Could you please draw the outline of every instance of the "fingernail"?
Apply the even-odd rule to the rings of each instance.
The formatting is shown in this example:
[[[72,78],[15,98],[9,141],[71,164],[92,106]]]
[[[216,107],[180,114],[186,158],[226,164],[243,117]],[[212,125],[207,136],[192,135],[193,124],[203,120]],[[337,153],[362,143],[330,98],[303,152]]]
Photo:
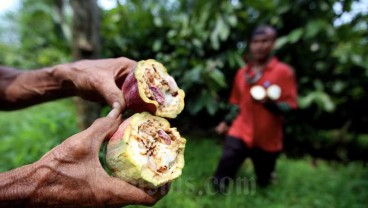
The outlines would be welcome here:
[[[108,117],[113,118],[117,118],[119,114],[119,109],[117,108],[113,108],[109,113],[107,116]]]
[[[113,109],[119,108],[121,106],[119,102],[114,102],[112,106]]]

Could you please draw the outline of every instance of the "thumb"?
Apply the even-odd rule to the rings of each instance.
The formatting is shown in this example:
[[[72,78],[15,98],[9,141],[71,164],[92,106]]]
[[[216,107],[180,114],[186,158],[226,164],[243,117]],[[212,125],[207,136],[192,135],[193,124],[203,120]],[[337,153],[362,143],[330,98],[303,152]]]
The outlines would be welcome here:
[[[84,131],[87,135],[85,138],[93,141],[92,146],[92,148],[100,150],[101,146],[101,145],[107,138],[112,136],[113,134],[118,128],[121,123],[121,116],[120,114],[118,115],[113,115],[116,117],[107,116],[109,117],[100,118],[95,121],[89,128]],[[117,109],[113,109],[110,113],[109,115],[113,113]]]

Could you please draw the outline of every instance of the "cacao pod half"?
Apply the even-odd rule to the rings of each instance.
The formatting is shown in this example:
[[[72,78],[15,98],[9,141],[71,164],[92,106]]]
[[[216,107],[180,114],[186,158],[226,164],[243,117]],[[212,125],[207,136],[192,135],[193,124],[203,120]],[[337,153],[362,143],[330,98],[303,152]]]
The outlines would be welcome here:
[[[123,122],[109,141],[107,146],[106,159],[107,164],[113,175],[141,188],[153,188],[161,186],[175,179],[181,175],[184,164],[184,151],[186,140],[182,138],[176,128],[171,128],[169,123],[166,119],[154,116],[146,112],[135,114]]]
[[[174,79],[168,73],[166,68],[160,63],[152,59],[137,62],[137,66],[133,71],[129,73],[122,87],[122,89],[127,107],[137,112],[142,112],[147,111],[157,116],[169,118],[174,118],[184,109],[184,100],[185,94],[183,90],[179,89]]]

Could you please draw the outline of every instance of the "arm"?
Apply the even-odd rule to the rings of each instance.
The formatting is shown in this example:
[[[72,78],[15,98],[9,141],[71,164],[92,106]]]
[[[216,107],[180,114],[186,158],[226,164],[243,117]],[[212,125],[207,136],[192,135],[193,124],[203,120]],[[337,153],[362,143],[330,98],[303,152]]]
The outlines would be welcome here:
[[[231,103],[228,109],[228,113],[225,116],[223,121],[222,121],[216,126],[215,130],[218,134],[222,134],[227,132],[229,128],[233,121],[239,113],[239,109],[238,105],[231,105]]]
[[[126,76],[135,66],[136,62],[126,58],[117,58],[115,59],[87,60],[79,61],[74,63],[57,65],[52,67],[37,70],[27,71],[20,71],[15,69],[0,67],[0,110],[12,110],[27,107],[36,104],[61,98],[77,95],[89,100],[103,102],[107,102],[111,107],[114,102],[118,102],[124,107],[124,102],[120,88]]]
[[[34,104],[75,95],[75,89],[70,82],[63,82],[63,79],[57,75],[60,70],[65,65],[59,65],[57,66],[38,70],[30,71],[22,71],[10,68],[0,67],[0,110],[11,110],[26,107]]]
[[[98,156],[101,145],[105,139],[110,137],[117,129],[121,121],[121,107],[115,105],[115,109],[109,113],[108,117],[99,119],[86,130],[69,138],[46,154],[37,162],[0,174],[0,207],[91,207],[120,206],[130,204],[141,204],[152,205],[165,195],[170,187],[164,186],[156,190],[143,190],[129,184],[119,179],[110,176],[105,172],[100,163]]]
[[[225,115],[224,122],[229,126],[238,115],[240,110],[238,105],[232,104],[230,104],[228,111],[229,112]]]
[[[290,105],[286,102],[282,102],[266,101],[264,104],[265,107],[271,112],[277,115],[281,114],[285,114],[291,111],[292,109]]]

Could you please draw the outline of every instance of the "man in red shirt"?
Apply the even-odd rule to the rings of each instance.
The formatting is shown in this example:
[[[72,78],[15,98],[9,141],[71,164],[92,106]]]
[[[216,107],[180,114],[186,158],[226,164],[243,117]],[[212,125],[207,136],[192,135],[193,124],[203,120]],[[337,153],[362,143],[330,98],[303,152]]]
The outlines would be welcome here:
[[[297,89],[294,74],[290,67],[271,55],[276,38],[276,30],[270,26],[259,26],[253,33],[250,42],[251,61],[246,66],[239,69],[235,77],[229,101],[231,108],[223,121],[216,128],[217,133],[221,134],[227,132],[225,140],[223,153],[214,176],[213,183],[216,189],[220,191],[224,191],[231,179],[235,177],[237,171],[246,157],[251,157],[259,186],[267,186],[271,181],[271,176],[274,170],[277,157],[282,148],[282,114],[291,110],[297,108]]]

